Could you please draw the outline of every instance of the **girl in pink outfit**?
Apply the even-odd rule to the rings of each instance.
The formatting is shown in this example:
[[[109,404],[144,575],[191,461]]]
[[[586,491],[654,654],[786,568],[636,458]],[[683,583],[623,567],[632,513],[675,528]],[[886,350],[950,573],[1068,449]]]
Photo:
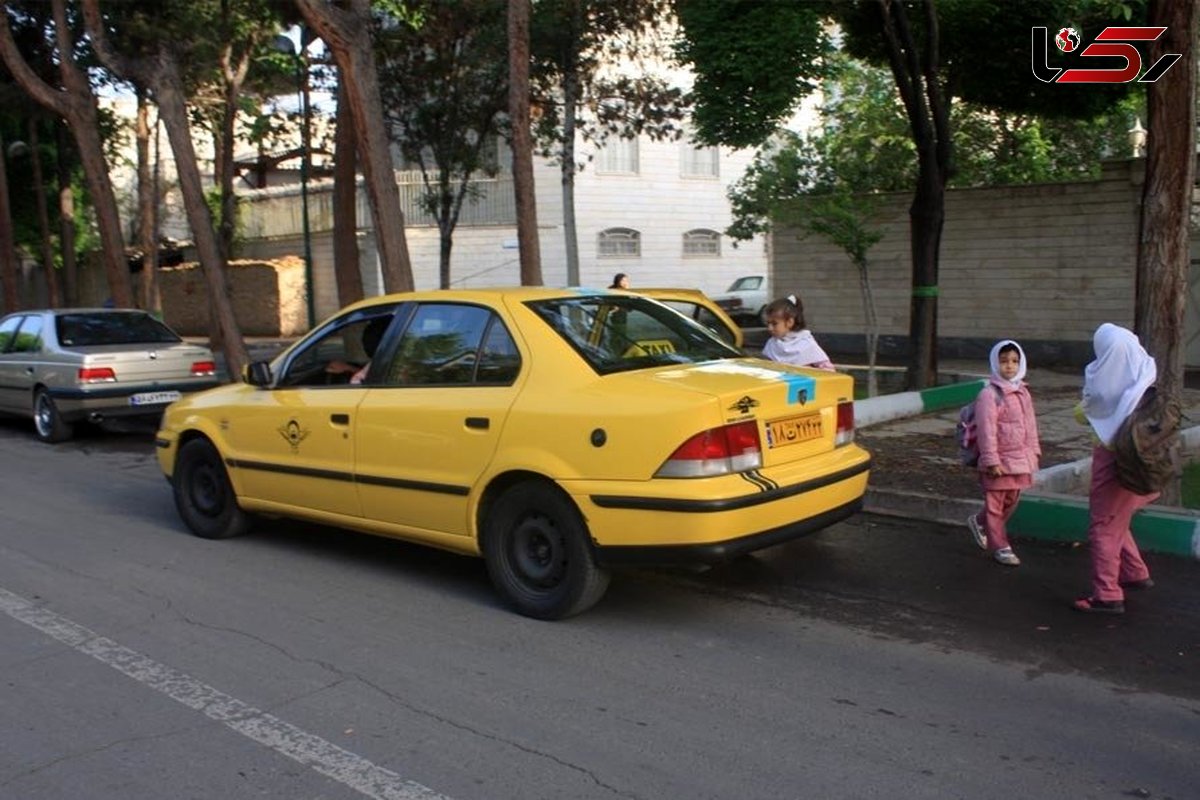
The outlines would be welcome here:
[[[1154,384],[1157,376],[1155,360],[1144,350],[1132,331],[1106,322],[1096,330],[1093,341],[1096,357],[1085,369],[1085,381],[1079,410],[1091,426],[1099,441],[1093,450],[1089,504],[1088,538],[1092,565],[1092,594],[1076,599],[1072,607],[1082,612],[1116,614],[1124,613],[1124,588],[1145,589],[1153,586],[1149,571],[1141,556],[1130,530],[1130,523],[1134,513],[1158,497],[1158,493],[1139,495],[1124,487],[1117,481],[1115,456],[1110,447],[1118,429],[1140,401],[1145,390]]]
[[[1018,566],[1021,562],[1010,545],[1006,530],[1007,521],[1015,510],[1022,490],[1031,486],[1041,453],[1037,424],[1030,393],[1023,380],[1026,373],[1026,359],[1022,348],[1013,340],[1002,340],[994,345],[990,354],[991,377],[974,402],[979,452],[978,468],[985,506],[981,512],[968,518],[968,526],[977,545],[991,552],[994,561],[1007,566]]]
[[[775,300],[767,306],[765,313],[767,328],[771,338],[764,345],[762,353],[764,358],[785,363],[834,371],[834,365],[825,352],[817,343],[811,332],[806,327],[801,303],[794,294],[784,298]]]

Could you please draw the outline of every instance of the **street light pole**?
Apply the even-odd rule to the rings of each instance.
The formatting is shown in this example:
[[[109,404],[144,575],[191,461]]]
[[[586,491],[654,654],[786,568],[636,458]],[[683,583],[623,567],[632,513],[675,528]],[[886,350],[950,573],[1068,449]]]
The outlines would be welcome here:
[[[298,44],[283,34],[276,36],[274,46],[275,50],[289,54],[293,57],[302,121],[301,144],[302,148],[300,174],[302,230],[307,323],[310,330],[315,326],[315,301],[308,191],[309,178],[311,170],[311,137],[310,130],[311,114],[309,96],[307,50],[307,29],[301,26]]]
[[[304,252],[307,321],[310,331],[315,325],[315,307],[313,266],[308,196],[308,184],[311,168],[311,145],[310,122],[311,117],[309,97],[307,53],[303,41],[304,37],[302,28],[300,52],[297,57],[297,68],[301,102],[302,126],[301,194],[302,204],[302,229]]]

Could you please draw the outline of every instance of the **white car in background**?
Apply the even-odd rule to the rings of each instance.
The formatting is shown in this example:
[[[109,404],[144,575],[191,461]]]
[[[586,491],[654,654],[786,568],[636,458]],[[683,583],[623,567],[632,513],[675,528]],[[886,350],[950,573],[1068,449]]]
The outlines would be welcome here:
[[[766,307],[769,302],[767,280],[766,275],[746,275],[738,278],[731,284],[726,292],[712,297],[713,301],[742,327],[759,327],[766,325],[763,316]]]

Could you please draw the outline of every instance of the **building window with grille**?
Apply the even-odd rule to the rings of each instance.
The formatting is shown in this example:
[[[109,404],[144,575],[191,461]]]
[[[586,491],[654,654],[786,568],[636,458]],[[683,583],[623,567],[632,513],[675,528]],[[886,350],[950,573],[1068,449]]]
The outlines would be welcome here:
[[[598,256],[615,258],[624,257],[640,257],[640,233],[636,230],[625,228],[611,228],[600,232],[598,242]]]
[[[683,234],[683,256],[688,257],[714,257],[720,255],[720,232],[708,229],[694,229]]]
[[[638,174],[639,170],[638,149],[638,139],[620,138],[610,138],[598,152],[596,169],[598,174]]]
[[[685,142],[681,146],[681,176],[687,178],[719,178],[719,148],[707,146],[697,146],[691,143]]]

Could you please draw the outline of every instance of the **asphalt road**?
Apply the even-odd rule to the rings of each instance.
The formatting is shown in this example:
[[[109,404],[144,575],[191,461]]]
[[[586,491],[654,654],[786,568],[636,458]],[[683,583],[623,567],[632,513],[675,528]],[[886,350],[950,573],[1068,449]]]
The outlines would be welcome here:
[[[155,464],[148,431],[91,436],[57,447],[41,446],[21,422],[0,425],[0,799],[121,798],[430,798],[513,800],[535,798],[1197,798],[1200,794],[1200,563],[1150,557],[1158,588],[1130,598],[1123,618],[1078,616],[1066,602],[1086,585],[1086,552],[1018,543],[1025,565],[1013,571],[990,563],[961,530],[863,516],[814,536],[704,573],[622,572],[598,607],[571,621],[542,624],[500,608],[479,561],[334,530],[275,521],[243,539],[209,543],[186,534]]]

